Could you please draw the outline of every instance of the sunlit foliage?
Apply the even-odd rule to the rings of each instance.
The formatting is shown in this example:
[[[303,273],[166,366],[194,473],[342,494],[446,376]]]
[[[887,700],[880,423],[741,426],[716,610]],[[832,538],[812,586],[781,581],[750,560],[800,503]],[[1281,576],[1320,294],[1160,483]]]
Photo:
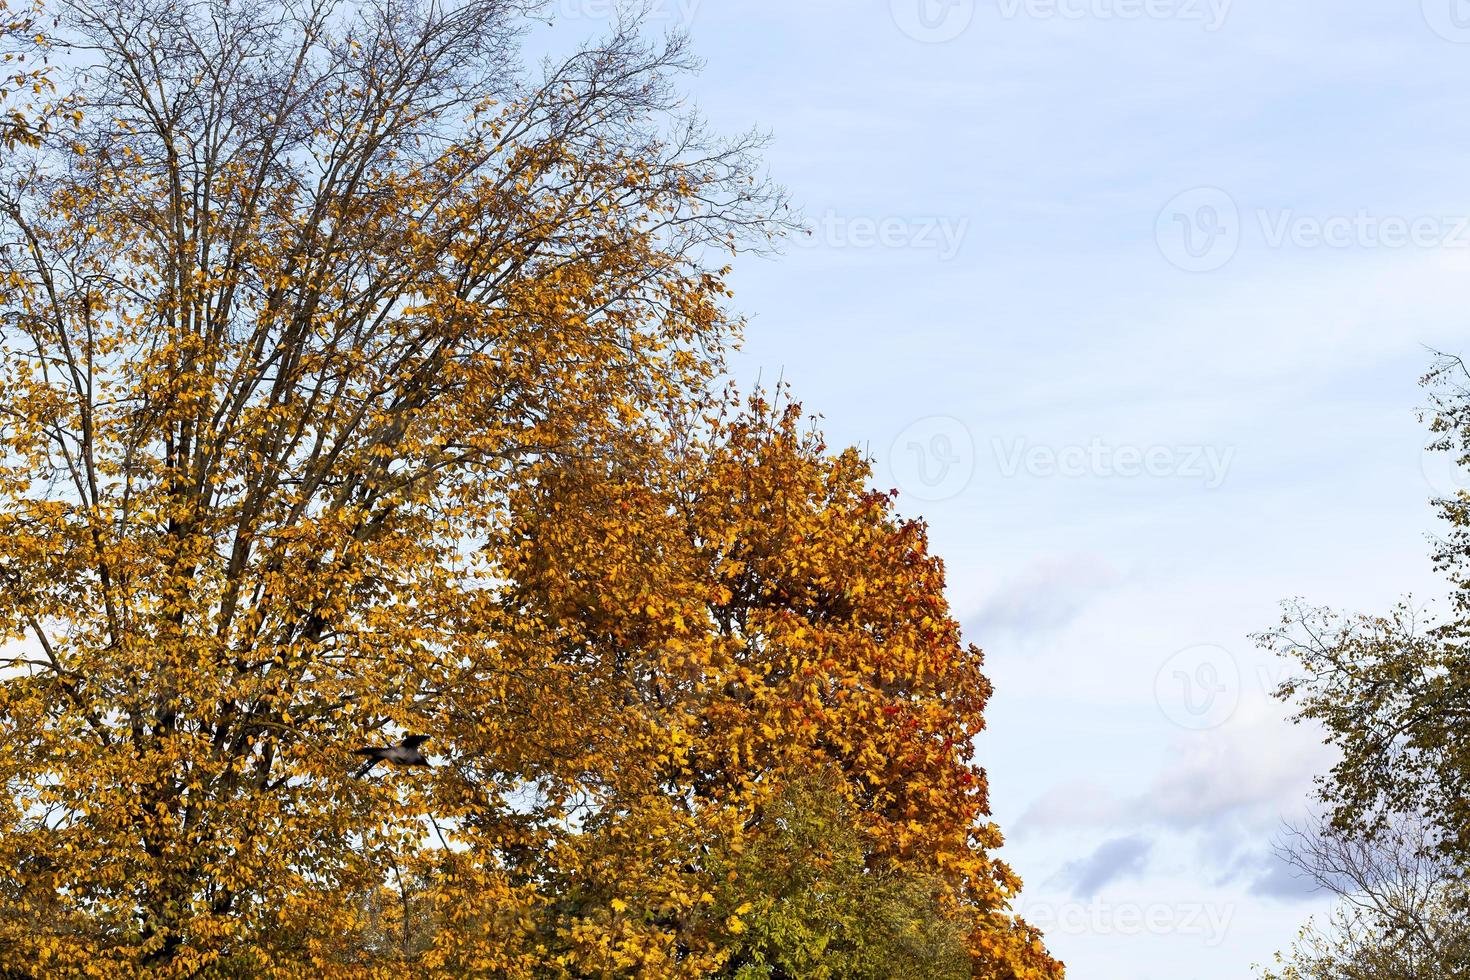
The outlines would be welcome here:
[[[682,113],[670,78],[691,65],[681,39],[649,44],[632,25],[529,78],[516,59],[530,4],[502,0],[446,5],[107,0],[65,6],[57,35],[78,72],[33,128],[14,115],[0,182],[0,629],[9,641],[0,708],[0,968],[43,976],[700,976],[720,973],[778,911],[752,865],[796,777],[828,772],[842,879],[903,882],[915,925],[962,947],[977,978],[1060,977],[1036,934],[1006,911],[1020,883],[988,853],[1000,843],[971,747],[989,691],[977,650],[961,643],[920,525],[898,519],[855,454],[830,455],[792,411],[708,394],[738,326],[728,315],[722,254],[765,245],[782,230],[782,195],[756,174],[757,137],[718,142]],[[356,747],[425,732],[435,768],[353,774]],[[895,892],[877,914],[898,923]]]

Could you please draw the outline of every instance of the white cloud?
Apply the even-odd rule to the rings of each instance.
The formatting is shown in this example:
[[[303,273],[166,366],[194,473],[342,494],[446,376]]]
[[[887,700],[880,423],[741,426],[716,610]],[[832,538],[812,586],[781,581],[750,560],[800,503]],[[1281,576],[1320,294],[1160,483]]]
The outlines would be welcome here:
[[[1033,637],[1054,632],[1068,626],[1092,598],[1124,581],[1122,573],[1107,561],[1095,555],[1074,554],[1061,557],[1037,561],[993,590],[970,620],[976,637],[983,640],[998,631],[1018,632]]]
[[[1308,801],[1314,777],[1329,770],[1335,758],[1313,729],[1288,726],[1283,706],[1259,697],[1248,698],[1228,725],[1210,731],[1181,733],[1168,744],[1164,757],[1143,789],[1131,793],[1121,792],[1094,781],[1070,782],[1052,787],[1033,802],[1017,823],[1017,835],[1031,839],[1048,833],[1090,828],[1116,832],[1150,827],[1154,833],[1202,834],[1213,838],[1240,826],[1259,839],[1269,835],[1287,818],[1299,814]]]

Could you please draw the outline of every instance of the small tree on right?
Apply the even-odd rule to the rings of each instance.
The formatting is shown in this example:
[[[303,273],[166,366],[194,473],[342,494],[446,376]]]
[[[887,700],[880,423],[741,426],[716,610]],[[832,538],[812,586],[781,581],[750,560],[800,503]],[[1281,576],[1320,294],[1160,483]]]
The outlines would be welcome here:
[[[1262,646],[1295,663],[1295,670],[1275,694],[1296,709],[1294,721],[1319,723],[1340,755],[1337,765],[1319,781],[1320,825],[1289,833],[1282,855],[1310,880],[1343,899],[1327,926],[1307,925],[1290,955],[1278,954],[1276,971],[1263,971],[1264,980],[1448,980],[1470,976],[1470,662],[1470,489],[1463,486],[1431,502],[1447,528],[1433,546],[1434,567],[1448,579],[1449,596],[1440,608],[1422,609],[1406,600],[1384,615],[1345,614],[1290,602],[1279,627],[1256,638]],[[1470,368],[1460,356],[1440,355],[1423,381],[1431,396],[1423,415],[1436,437],[1430,448],[1453,455],[1462,467],[1470,466]]]

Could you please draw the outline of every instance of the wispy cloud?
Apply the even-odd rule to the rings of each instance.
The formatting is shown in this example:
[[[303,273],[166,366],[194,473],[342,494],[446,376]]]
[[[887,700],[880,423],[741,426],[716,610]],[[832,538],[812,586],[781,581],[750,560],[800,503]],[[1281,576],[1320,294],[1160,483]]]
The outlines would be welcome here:
[[[1251,894],[1285,901],[1304,900],[1321,894],[1321,888],[1288,863],[1273,853],[1255,855],[1254,860],[1244,859],[1238,864],[1239,878],[1248,882],[1248,889]]]
[[[1286,901],[1306,900],[1314,893],[1265,845],[1287,819],[1298,816],[1310,797],[1313,777],[1331,767],[1333,755],[1311,739],[1281,739],[1280,706],[1258,701],[1245,707],[1239,717],[1222,729],[1179,736],[1139,792],[1126,793],[1097,780],[1081,780],[1058,784],[1036,798],[1015,825],[1015,837],[1032,850],[1049,846],[1075,848],[1078,841],[1109,835],[1087,858],[1066,864],[1051,882],[1086,898],[1123,877],[1145,875],[1147,858],[1155,845],[1184,846],[1200,878],[1256,896]]]
[[[1021,633],[1031,637],[1056,631],[1071,623],[1094,598],[1124,581],[1124,575],[1107,561],[1092,555],[1079,554],[1044,560],[1033,564],[1018,577],[999,586],[984,602],[967,624],[967,632],[983,644],[987,636],[1003,631]]]
[[[1087,858],[1068,863],[1058,875],[1057,880],[1070,886],[1074,895],[1080,898],[1091,898],[1111,884],[1122,879],[1142,875],[1154,844],[1143,836],[1130,836],[1110,840],[1102,844]]]

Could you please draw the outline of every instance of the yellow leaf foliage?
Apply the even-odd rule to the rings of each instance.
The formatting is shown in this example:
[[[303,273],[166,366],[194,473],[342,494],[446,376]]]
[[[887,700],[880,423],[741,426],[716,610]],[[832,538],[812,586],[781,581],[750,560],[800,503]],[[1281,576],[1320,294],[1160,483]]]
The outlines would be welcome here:
[[[920,525],[898,520],[853,453],[830,457],[794,416],[757,401],[742,413],[705,394],[738,327],[724,312],[725,273],[705,257],[770,233],[780,195],[754,178],[753,141],[714,144],[677,116],[668,78],[688,62],[679,40],[652,47],[627,30],[524,83],[513,61],[516,5],[175,4],[149,0],[90,15],[78,6],[65,26],[100,65],[42,112],[0,171],[0,632],[8,641],[0,689],[0,971],[97,977],[718,976],[746,914],[723,905],[714,856],[738,852],[785,776],[819,765],[839,773],[874,868],[901,867],[943,883],[943,914],[965,926],[978,978],[1060,977],[1036,934],[1006,912],[1019,882],[987,852],[1000,844],[971,746],[989,690],[976,649],[962,646]],[[357,747],[428,733],[434,768],[354,774]]]
[[[8,152],[19,146],[35,146],[39,139],[39,131],[45,126],[44,109],[39,98],[52,92],[51,74],[44,58],[49,39],[36,28],[42,10],[37,6],[17,8],[5,0],[0,0],[0,152]]]

